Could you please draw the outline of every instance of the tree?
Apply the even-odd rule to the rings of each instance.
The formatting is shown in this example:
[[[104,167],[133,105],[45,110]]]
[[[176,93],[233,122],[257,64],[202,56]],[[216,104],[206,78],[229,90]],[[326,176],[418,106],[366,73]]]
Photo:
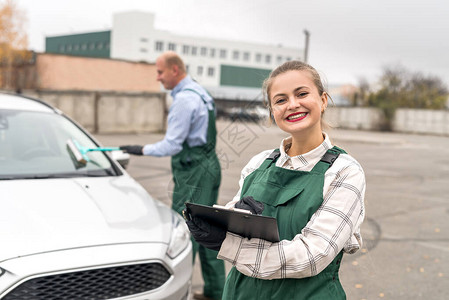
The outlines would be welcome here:
[[[24,12],[18,8],[13,0],[5,0],[0,2],[0,88],[9,89],[20,89],[20,74],[26,64],[28,64],[32,56],[31,52],[27,50],[28,44],[28,38],[24,28],[26,22],[26,18]]]
[[[386,123],[382,125],[384,130],[391,130],[392,122],[395,112],[397,108],[443,109],[445,108],[448,97],[448,89],[441,79],[435,76],[430,75],[426,76],[420,72],[411,72],[402,66],[394,66],[392,67],[385,67],[376,89],[369,92],[366,98],[366,106],[372,106],[377,107],[383,111]],[[359,87],[359,90],[367,91],[366,83],[362,81],[363,85]]]
[[[405,107],[409,107],[429,109],[441,109],[445,107],[447,100],[448,94],[448,90],[444,83],[443,83],[441,79],[435,76],[424,76],[420,73],[416,73],[412,75],[407,83],[405,90],[406,96],[406,100],[404,104]]]
[[[368,80],[364,77],[359,77],[358,80],[358,87],[350,98],[352,106],[367,106],[368,102],[368,99],[370,91],[370,86]]]

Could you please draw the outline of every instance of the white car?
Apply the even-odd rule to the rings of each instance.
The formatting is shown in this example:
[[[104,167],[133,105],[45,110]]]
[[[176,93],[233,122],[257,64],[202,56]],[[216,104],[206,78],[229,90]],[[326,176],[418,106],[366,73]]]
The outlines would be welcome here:
[[[186,299],[190,297],[192,270],[192,251],[189,232],[185,223],[180,216],[164,204],[152,198],[134,179],[130,177],[114,157],[125,162],[129,156],[120,151],[111,152],[95,151],[81,152],[86,161],[79,163],[68,145],[68,141],[74,141],[83,149],[95,149],[101,145],[78,125],[58,110],[38,100],[15,95],[0,94],[0,300],[103,299]]]

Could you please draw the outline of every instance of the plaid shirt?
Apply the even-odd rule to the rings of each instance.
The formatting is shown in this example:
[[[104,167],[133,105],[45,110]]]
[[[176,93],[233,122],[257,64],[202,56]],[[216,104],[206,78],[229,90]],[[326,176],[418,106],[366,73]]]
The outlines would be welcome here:
[[[323,192],[323,202],[319,209],[314,213],[305,227],[291,240],[283,240],[277,243],[273,243],[256,238],[248,239],[228,232],[217,257],[234,264],[238,271],[248,276],[264,279],[293,278],[302,278],[316,275],[326,268],[342,249],[347,253],[353,253],[362,247],[362,239],[360,233],[360,227],[365,215],[364,205],[365,183],[365,177],[362,167],[354,158],[347,154],[341,154],[331,167],[326,171]],[[325,140],[320,146],[305,154],[290,158],[285,151],[291,144],[291,137],[283,140],[280,147],[281,154],[277,161],[276,166],[294,170],[311,171],[327,150],[333,147],[326,133]],[[240,190],[231,202],[225,206],[229,208],[233,207],[240,198],[241,188],[246,177],[259,167],[273,150],[267,150],[253,157],[241,172]]]

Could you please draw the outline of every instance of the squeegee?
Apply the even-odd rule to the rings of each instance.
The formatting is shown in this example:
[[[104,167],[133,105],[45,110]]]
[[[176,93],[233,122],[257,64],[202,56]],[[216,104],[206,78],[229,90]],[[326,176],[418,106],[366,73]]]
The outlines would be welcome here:
[[[69,151],[73,156],[77,162],[83,165],[86,165],[89,160],[88,156],[86,155],[88,152],[95,151],[103,151],[101,152],[109,151],[113,151],[120,150],[120,148],[118,147],[98,147],[92,148],[81,146],[76,140],[72,139],[68,139],[66,144]]]

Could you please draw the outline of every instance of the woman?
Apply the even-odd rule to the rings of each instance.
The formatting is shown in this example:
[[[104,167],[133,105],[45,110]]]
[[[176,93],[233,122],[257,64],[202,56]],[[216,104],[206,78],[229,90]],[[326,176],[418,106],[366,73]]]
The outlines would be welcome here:
[[[218,258],[229,261],[233,266],[226,280],[223,299],[346,299],[345,293],[339,281],[338,272],[343,253],[355,253],[361,246],[360,226],[364,218],[364,207],[365,177],[361,165],[341,148],[333,146],[328,135],[322,131],[322,116],[328,104],[328,95],[324,90],[319,74],[313,67],[298,61],[289,61],[274,70],[263,84],[270,112],[279,128],[291,136],[282,141],[279,149],[265,151],[253,157],[243,170],[240,182],[240,191],[226,207],[263,207],[262,215],[276,217],[281,241],[276,243],[254,238],[248,239],[229,232],[224,233],[211,225],[203,226],[202,220],[195,219],[187,222],[194,238],[219,250]]]

